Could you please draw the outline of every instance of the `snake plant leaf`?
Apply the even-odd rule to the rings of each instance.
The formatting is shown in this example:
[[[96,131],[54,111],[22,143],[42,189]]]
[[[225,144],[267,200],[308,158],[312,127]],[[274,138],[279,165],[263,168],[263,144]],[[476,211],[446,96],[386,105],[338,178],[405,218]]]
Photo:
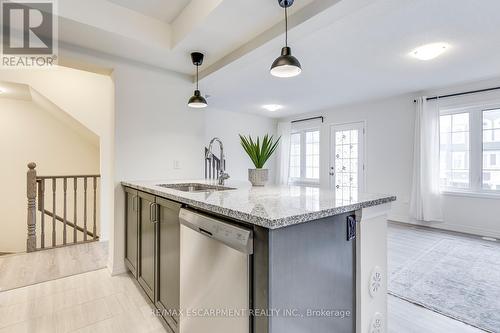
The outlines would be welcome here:
[[[241,145],[257,169],[262,169],[269,158],[270,158],[277,148],[279,144],[281,137],[274,141],[274,137],[267,134],[261,139],[258,135],[255,141],[249,134],[247,138],[239,133]]]

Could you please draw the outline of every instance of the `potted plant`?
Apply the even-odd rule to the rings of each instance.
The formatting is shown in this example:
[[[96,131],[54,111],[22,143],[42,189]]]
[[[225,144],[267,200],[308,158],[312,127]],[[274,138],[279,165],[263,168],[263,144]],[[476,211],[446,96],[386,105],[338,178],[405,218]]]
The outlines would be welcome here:
[[[256,169],[249,169],[248,174],[249,180],[253,186],[264,186],[268,180],[269,174],[269,169],[263,169],[264,165],[274,152],[278,146],[280,139],[274,140],[273,136],[265,135],[261,140],[258,136],[255,142],[250,135],[246,137],[240,134],[241,144],[244,149],[252,161]]]

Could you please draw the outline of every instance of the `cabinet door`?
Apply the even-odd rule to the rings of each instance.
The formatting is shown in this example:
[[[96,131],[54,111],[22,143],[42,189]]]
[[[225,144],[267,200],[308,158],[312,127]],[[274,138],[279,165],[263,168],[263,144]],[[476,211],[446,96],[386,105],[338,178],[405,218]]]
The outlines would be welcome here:
[[[138,191],[130,188],[125,188],[125,201],[126,205],[125,212],[125,261],[126,265],[133,275],[137,278],[138,243],[138,230],[139,232],[138,223]]]
[[[162,315],[171,327],[176,330],[178,319],[179,304],[180,270],[180,233],[179,212],[182,205],[162,198],[156,198],[159,214],[157,234],[157,275],[156,304],[157,308],[161,310]]]
[[[139,199],[139,251],[138,274],[138,281],[150,299],[154,302],[155,272],[155,214],[155,196],[146,193],[140,192],[138,193]]]

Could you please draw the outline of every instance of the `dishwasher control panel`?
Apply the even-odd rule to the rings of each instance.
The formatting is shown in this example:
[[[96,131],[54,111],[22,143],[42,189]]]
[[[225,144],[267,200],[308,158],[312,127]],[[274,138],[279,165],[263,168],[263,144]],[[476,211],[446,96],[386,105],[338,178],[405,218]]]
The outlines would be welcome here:
[[[253,237],[252,230],[218,219],[209,215],[202,214],[186,209],[181,209],[180,214],[179,212],[180,223],[206,236],[219,241],[241,252],[248,254],[253,254]]]

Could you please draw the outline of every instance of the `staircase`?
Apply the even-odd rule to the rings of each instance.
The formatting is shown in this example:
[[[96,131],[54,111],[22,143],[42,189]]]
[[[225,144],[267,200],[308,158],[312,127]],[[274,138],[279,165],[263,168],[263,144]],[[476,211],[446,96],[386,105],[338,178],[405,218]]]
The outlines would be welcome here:
[[[36,164],[32,162],[28,164],[27,183],[28,212],[27,217],[27,241],[26,250],[29,252],[81,243],[98,241],[99,237],[97,209],[98,201],[98,186],[100,175],[75,175],[53,176],[38,176],[36,170]]]

